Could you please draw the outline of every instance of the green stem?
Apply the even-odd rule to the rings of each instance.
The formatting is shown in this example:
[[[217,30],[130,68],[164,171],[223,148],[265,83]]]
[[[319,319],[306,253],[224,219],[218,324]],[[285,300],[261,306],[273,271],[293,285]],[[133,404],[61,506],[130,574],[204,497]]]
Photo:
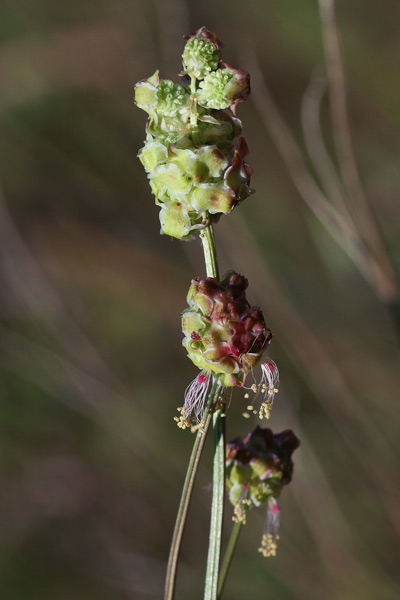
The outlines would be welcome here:
[[[191,77],[191,83],[190,87],[191,91],[191,106],[190,119],[190,123],[193,128],[197,127],[197,110],[196,89],[196,79],[195,77]]]
[[[220,386],[217,380],[213,380],[204,411],[203,428],[198,430],[192,451],[183,488],[171,545],[166,577],[164,600],[173,600],[174,595],[179,554],[190,502],[191,497],[200,459],[209,427],[211,422],[213,409],[218,399],[220,391]]]
[[[225,420],[222,416],[222,409],[218,407],[213,416],[214,438],[213,486],[209,545],[204,600],[216,600],[217,596],[218,576],[221,551],[221,546],[223,522],[225,482]],[[211,222],[209,220],[209,216],[207,213],[208,224],[200,233],[204,254],[207,276],[219,280],[219,273],[214,236]]]
[[[218,379],[214,377],[205,408],[203,420],[203,427],[197,433],[189,463],[183,489],[172,540],[167,570],[164,600],[173,600],[174,597],[179,554],[193,488],[207,432],[211,422],[212,415],[217,403],[221,389]],[[209,598],[216,599],[216,588],[218,581],[218,573],[222,532],[222,524],[224,497],[225,473],[225,444],[224,417],[221,416],[222,412],[219,408],[214,414],[214,437],[216,444],[214,458],[213,497],[209,555],[207,571],[207,579],[210,579],[212,594]],[[219,274],[214,237],[211,223],[209,221],[207,226],[200,232],[204,253],[207,276],[219,279]],[[208,572],[210,568],[210,577]]]
[[[215,241],[211,221],[205,228],[201,230],[200,235],[203,247],[206,268],[206,272],[208,277],[212,277],[219,280],[219,272],[216,252]],[[207,220],[209,217],[207,214]]]
[[[242,528],[243,522],[235,522],[232,531],[227,547],[223,562],[221,569],[219,578],[218,583],[218,592],[217,596],[218,600],[221,598],[226,579],[231,563],[236,546]]]
[[[204,600],[217,600],[217,595],[218,578],[221,550],[224,504],[225,478],[225,419],[222,415],[222,409],[218,408],[214,413],[213,417],[214,437],[213,487],[209,544],[205,588]]]

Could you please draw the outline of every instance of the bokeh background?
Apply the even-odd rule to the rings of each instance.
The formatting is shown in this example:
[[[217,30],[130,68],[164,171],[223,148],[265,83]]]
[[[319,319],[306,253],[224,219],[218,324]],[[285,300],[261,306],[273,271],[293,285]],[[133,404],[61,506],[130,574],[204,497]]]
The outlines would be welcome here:
[[[177,78],[184,35],[205,24],[225,42],[224,60],[252,72],[254,95],[237,111],[244,124],[257,193],[216,226],[221,271],[233,268],[250,278],[249,299],[262,307],[275,336],[269,355],[279,364],[282,384],[269,425],[276,431],[291,427],[303,442],[295,457],[295,479],[281,496],[282,527],[278,557],[266,560],[257,552],[264,522],[263,510],[250,514],[224,595],[228,599],[333,600],[398,599],[400,590],[399,433],[399,367],[398,286],[388,264],[398,271],[400,260],[400,90],[400,4],[394,0],[337,2],[336,11],[344,66],[351,136],[363,190],[373,213],[366,209],[357,183],[347,196],[361,196],[361,204],[345,203],[335,139],[341,123],[332,125],[328,91],[324,91],[324,40],[332,44],[332,27],[322,35],[319,7],[325,0],[202,0],[84,0],[55,3],[48,0],[3,0],[0,7],[0,390],[0,532],[0,597],[4,600],[150,600],[160,598],[172,530],[193,436],[177,429],[173,419],[187,385],[197,373],[181,348],[180,315],[191,278],[205,274],[199,241],[184,244],[159,235],[158,216],[143,169],[135,157],[144,139],[145,114],[133,105],[133,84],[160,68],[163,77]],[[183,548],[176,599],[202,597],[208,535],[212,447],[208,441],[196,486]],[[256,423],[242,418],[245,401],[238,390],[229,409],[228,438],[246,434]],[[353,241],[349,251],[343,248],[346,225]],[[316,109],[319,102],[324,145],[321,140]],[[355,171],[346,160],[343,181]],[[227,506],[226,531],[231,525],[231,508]]]

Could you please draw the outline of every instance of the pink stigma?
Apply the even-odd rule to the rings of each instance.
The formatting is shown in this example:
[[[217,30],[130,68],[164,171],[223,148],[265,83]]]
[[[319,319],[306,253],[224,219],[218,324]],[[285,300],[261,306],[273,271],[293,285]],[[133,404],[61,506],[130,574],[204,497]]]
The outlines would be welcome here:
[[[195,341],[198,341],[200,338],[200,336],[198,332],[193,331],[191,334],[191,339]]]
[[[273,504],[272,504],[271,508],[272,512],[276,514],[280,512],[280,510],[277,504],[275,503]]]

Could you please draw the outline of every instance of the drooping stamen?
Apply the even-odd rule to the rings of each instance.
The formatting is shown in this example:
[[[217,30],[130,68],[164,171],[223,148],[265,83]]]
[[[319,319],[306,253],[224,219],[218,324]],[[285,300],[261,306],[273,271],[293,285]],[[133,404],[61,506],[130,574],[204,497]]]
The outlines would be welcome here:
[[[251,390],[255,395],[251,404],[247,405],[247,410],[256,414],[258,413],[260,419],[266,418],[269,419],[271,414],[274,398],[278,391],[279,381],[279,372],[277,366],[274,361],[270,360],[269,361],[261,364],[261,379],[259,383],[254,383],[248,388],[244,388]],[[263,399],[258,410],[255,410],[254,405],[261,395]],[[241,414],[245,418],[249,418],[250,414],[247,412]],[[246,400],[249,398],[249,394],[247,392],[244,396]]]
[[[264,532],[261,543],[261,547],[257,550],[262,553],[264,557],[276,556],[277,548],[277,543],[279,539],[280,509],[275,498],[271,497],[268,501],[267,513]]]
[[[202,421],[205,403],[211,379],[209,372],[203,370],[191,383],[186,389],[184,399],[184,406],[177,410],[181,413],[180,417],[175,417],[174,419],[177,423],[178,427],[184,429],[187,427],[192,427],[194,420],[196,429],[201,425]]]
[[[234,514],[232,517],[232,521],[239,523],[246,524],[246,514],[249,507],[252,503],[250,499],[247,498],[249,491],[249,485],[243,482],[238,501],[234,505]]]
[[[261,388],[260,391],[264,398],[259,411],[259,418],[261,419],[264,417],[268,419],[270,418],[272,408],[275,395],[278,391],[279,381],[279,372],[277,366],[274,361],[269,361],[269,362],[261,364],[262,376],[260,384]]]

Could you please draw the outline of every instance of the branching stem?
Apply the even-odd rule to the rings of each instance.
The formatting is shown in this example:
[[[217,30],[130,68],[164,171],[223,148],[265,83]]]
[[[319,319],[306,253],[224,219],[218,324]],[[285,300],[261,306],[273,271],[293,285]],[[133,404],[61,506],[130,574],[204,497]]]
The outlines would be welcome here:
[[[203,422],[203,427],[198,430],[190,458],[178,511],[173,535],[168,563],[166,579],[164,600],[173,600],[174,596],[178,562],[182,539],[192,493],[197,472],[207,433],[211,422],[213,409],[218,399],[220,391],[220,386],[218,382],[213,380],[208,397],[204,413]]]
[[[242,528],[243,522],[239,521],[234,524],[225,554],[219,577],[217,598],[220,600],[222,594],[226,579],[231,563],[238,539]]]

